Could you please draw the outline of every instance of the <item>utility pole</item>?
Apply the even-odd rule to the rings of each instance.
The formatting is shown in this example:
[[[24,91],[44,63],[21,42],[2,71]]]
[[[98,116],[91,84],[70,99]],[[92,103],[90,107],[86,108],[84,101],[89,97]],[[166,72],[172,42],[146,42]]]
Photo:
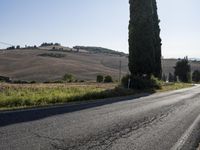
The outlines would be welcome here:
[[[119,64],[119,84],[121,81],[121,73],[122,61],[120,59]]]

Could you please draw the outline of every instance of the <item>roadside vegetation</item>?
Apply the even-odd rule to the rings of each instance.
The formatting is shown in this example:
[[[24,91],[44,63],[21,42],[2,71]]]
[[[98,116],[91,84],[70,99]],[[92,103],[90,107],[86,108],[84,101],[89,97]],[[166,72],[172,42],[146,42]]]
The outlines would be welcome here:
[[[176,90],[181,89],[188,88],[194,86],[194,85],[190,83],[186,83],[174,82],[169,83],[163,82],[161,84],[161,88],[156,90],[156,92],[163,92]]]
[[[183,83],[173,83],[167,84],[163,82],[162,87],[158,90],[151,89],[141,90],[137,90],[129,89],[119,86],[115,83],[77,83],[55,84],[16,84],[0,83],[0,110],[4,110],[24,108],[43,106],[57,104],[62,104],[70,102],[84,101],[91,100],[107,98],[123,96],[134,95],[140,93],[146,93],[146,92],[150,93],[166,91],[189,87],[193,85],[189,84]]]
[[[117,84],[98,84],[94,83],[72,84],[14,84],[0,83],[0,109],[18,108],[29,107],[40,106],[52,104],[60,104],[68,102],[81,101],[86,100],[106,98],[111,97],[129,95],[133,93],[133,91],[131,90],[122,90],[119,88],[115,88]]]
[[[96,80],[97,83],[102,83],[102,82],[106,83],[110,83],[114,82],[112,76],[108,75],[105,76],[105,77],[102,75],[97,75]]]

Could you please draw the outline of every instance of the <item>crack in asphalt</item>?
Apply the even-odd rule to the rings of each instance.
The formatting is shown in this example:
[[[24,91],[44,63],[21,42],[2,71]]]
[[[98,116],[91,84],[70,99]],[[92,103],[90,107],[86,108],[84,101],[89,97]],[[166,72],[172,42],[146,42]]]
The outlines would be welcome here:
[[[73,141],[66,141],[65,139],[51,138],[52,137],[38,135],[39,138],[44,138],[49,140],[51,145],[54,149],[63,150],[82,149],[80,150],[85,149],[90,150],[99,147],[104,150],[110,149],[115,141],[122,138],[124,139],[129,137],[133,134],[132,133],[142,128],[145,128],[158,121],[162,121],[165,118],[173,111],[172,106],[171,104],[170,106],[163,108],[164,110],[162,113],[156,114],[136,120],[137,121],[125,121],[125,124],[115,124],[113,128],[108,129],[103,132],[98,134],[99,135],[91,135],[85,138],[77,139]],[[82,147],[86,146],[85,148]]]
[[[65,150],[62,146],[60,146],[57,144],[56,143],[57,142],[62,143],[66,142],[62,139],[58,138],[53,138],[49,136],[39,135],[41,134],[34,133],[34,135],[38,138],[40,138],[48,140],[52,142],[55,142],[55,143],[50,143],[51,145],[54,149]]]
[[[159,122],[160,122],[179,107],[180,108],[185,105],[185,100],[166,106],[163,106],[162,110],[161,112],[156,114],[156,113],[149,116],[144,117],[140,119],[133,121],[129,118],[128,119],[123,121],[123,124],[116,124],[100,133],[88,135],[87,137],[83,138],[77,138],[73,140],[68,140],[56,138],[54,138],[47,136],[42,136],[38,134],[37,136],[40,138],[48,139],[53,149],[62,150],[71,150],[75,149],[80,150],[86,149],[89,150],[93,149],[98,148],[100,147],[102,150],[106,150],[111,148],[114,143],[119,139],[125,139],[130,137],[133,133],[142,128],[143,129],[149,127],[151,128],[153,124],[155,125]],[[193,96],[196,97],[197,95]]]

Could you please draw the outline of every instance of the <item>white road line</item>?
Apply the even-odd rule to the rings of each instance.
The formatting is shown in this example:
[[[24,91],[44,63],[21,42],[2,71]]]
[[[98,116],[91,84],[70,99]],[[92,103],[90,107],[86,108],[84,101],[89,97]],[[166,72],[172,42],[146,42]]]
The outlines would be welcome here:
[[[178,141],[171,149],[172,150],[181,150],[182,149],[184,145],[187,141],[189,137],[192,133],[196,127],[200,122],[200,114],[191,125],[181,137]]]

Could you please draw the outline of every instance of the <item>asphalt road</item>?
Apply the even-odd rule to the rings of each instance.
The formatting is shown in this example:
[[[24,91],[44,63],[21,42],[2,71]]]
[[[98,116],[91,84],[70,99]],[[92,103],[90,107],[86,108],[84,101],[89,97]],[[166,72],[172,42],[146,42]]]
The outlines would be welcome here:
[[[187,150],[194,149],[199,142],[200,137],[200,123],[199,119],[200,109],[200,86],[195,86],[193,88],[169,92],[150,95],[136,98],[116,99],[104,101],[100,101],[83,104],[73,105],[68,105],[55,108],[21,111],[5,113],[0,112],[0,150],[49,150],[53,149],[64,150],[107,150],[105,149],[114,150],[167,150],[180,149]]]

